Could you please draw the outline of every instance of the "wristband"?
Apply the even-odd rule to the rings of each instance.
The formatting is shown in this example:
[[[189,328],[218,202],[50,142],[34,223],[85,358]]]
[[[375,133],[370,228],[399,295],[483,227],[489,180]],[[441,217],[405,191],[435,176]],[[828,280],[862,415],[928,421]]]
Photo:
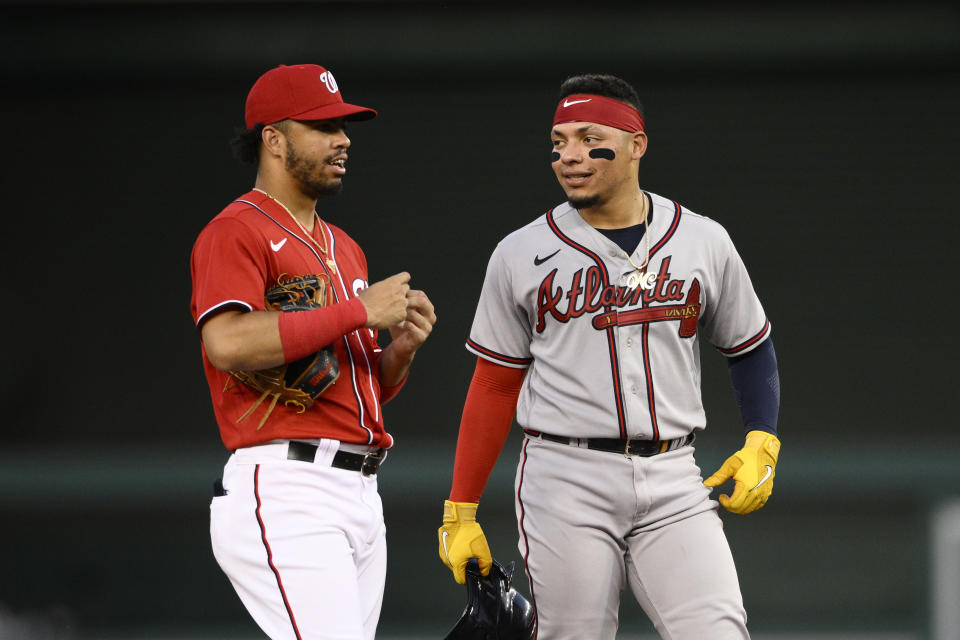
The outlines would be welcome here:
[[[366,309],[359,298],[353,298],[349,301],[307,311],[281,312],[278,321],[278,330],[284,355],[285,362],[292,362],[311,355],[330,344],[340,337],[363,326],[367,319]]]

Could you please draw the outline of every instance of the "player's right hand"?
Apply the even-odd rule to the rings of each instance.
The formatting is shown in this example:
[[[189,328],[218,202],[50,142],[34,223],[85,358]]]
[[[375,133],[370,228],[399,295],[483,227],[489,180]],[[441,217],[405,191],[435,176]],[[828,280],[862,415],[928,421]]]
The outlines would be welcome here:
[[[477,558],[482,575],[488,575],[492,564],[492,556],[483,531],[475,518],[479,503],[452,502],[447,499],[444,503],[443,525],[438,530],[440,558],[452,572],[457,583],[465,585],[465,567],[470,558]]]
[[[365,306],[367,313],[367,322],[363,325],[367,328],[384,329],[398,325],[404,321],[407,315],[408,297],[410,274],[406,272],[402,272],[375,283],[360,291],[357,296]]]

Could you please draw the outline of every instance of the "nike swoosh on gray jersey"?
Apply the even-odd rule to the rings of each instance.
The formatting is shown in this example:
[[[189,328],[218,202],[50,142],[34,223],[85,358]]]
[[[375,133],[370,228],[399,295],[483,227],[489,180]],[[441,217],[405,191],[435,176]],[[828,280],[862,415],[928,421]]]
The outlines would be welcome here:
[[[537,267],[542,264],[559,253],[560,248],[553,253],[541,259],[537,254],[534,259],[534,263]]]

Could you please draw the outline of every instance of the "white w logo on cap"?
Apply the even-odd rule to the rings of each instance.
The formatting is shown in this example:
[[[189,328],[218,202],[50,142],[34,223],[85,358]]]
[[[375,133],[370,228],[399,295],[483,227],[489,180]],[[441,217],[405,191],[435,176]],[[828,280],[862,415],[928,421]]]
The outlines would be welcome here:
[[[321,81],[325,84],[327,88],[331,93],[335,93],[338,91],[338,87],[332,73],[328,71],[324,71],[319,77]]]

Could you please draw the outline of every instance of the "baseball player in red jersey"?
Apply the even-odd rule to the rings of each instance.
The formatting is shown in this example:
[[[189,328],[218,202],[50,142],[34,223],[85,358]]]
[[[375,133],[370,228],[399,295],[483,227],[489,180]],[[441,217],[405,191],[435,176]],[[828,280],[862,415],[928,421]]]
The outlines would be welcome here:
[[[426,293],[411,289],[405,271],[369,286],[365,253],[344,231],[322,219],[316,211],[317,198],[337,193],[342,186],[350,144],[345,122],[376,117],[376,111],[344,102],[332,72],[316,65],[279,66],[262,75],[249,92],[245,107],[246,128],[234,142],[238,157],[258,164],[255,188],[234,200],[202,230],[192,251],[191,269],[193,284],[192,313],[202,339],[202,357],[222,440],[231,453],[211,504],[211,538],[215,557],[254,620],[271,639],[373,639],[382,603],[386,564],[385,530],[376,473],[394,439],[385,431],[381,406],[401,389],[416,351],[429,336],[436,317]],[[275,387],[260,388],[258,382],[293,384],[283,372],[319,354],[325,366],[309,379],[312,395],[283,396]],[[271,297],[300,283],[322,304],[308,308],[278,310]],[[378,330],[388,329],[392,339],[385,349],[378,347]]]
[[[621,593],[627,584],[663,638],[674,640],[720,640],[749,638],[736,569],[710,489],[733,479],[732,495],[719,495],[719,504],[734,513],[748,513],[762,506],[770,496],[780,443],[775,431],[779,408],[779,378],[768,320],[732,241],[719,224],[638,186],[639,162],[648,147],[641,107],[634,87],[612,75],[573,76],[563,83],[550,134],[553,146],[552,167],[568,200],[502,240],[491,256],[467,347],[478,359],[463,411],[451,490],[439,532],[439,556],[462,584],[466,562],[473,556],[488,567],[492,556],[476,516],[480,498],[515,415],[525,434],[514,487],[520,549],[528,576],[540,640],[615,638]],[[699,342],[702,337],[726,355],[745,430],[745,445],[704,482],[694,459],[693,435],[707,425],[700,394]]]

